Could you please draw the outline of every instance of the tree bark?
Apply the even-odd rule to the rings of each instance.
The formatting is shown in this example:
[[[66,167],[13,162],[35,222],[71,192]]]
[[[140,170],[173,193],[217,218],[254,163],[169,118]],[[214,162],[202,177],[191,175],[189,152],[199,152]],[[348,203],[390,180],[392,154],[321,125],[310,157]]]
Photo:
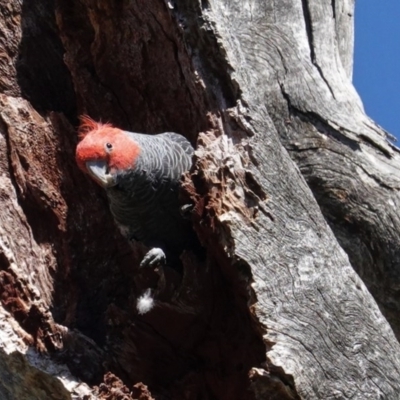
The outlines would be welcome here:
[[[0,397],[6,399],[319,399],[397,399],[400,391],[400,346],[394,334],[400,335],[398,211],[399,151],[387,140],[387,134],[366,116],[351,82],[353,50],[353,1],[288,0],[276,2],[257,0],[134,0],[0,1],[0,171],[1,208],[0,239],[0,360],[1,366]],[[139,271],[138,266],[145,250],[140,244],[132,248],[121,236],[111,218],[104,193],[79,172],[74,161],[78,116],[84,113],[130,131],[153,133],[173,130],[186,136],[197,147],[191,171],[184,176],[181,200],[194,206],[190,218],[207,255],[203,260],[189,249],[182,256],[184,271]],[[144,315],[137,314],[136,301],[149,286],[155,294],[156,308]]]

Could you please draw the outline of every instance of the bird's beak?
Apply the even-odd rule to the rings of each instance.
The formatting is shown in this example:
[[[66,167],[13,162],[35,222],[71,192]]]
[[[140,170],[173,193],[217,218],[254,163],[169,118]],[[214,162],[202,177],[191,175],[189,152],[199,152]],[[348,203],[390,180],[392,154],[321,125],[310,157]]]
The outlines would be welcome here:
[[[87,171],[92,177],[97,182],[102,186],[106,188],[114,186],[116,183],[113,176],[108,172],[107,165],[105,161],[101,161],[95,160],[97,161],[90,161],[86,162]]]

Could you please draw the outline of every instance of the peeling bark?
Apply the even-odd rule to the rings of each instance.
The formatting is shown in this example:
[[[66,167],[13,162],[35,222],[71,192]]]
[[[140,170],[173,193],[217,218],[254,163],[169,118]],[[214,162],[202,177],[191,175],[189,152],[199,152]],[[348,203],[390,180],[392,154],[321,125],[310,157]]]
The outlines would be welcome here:
[[[392,330],[399,333],[398,258],[398,150],[366,115],[351,83],[353,39],[353,0],[276,2],[232,0],[121,1],[65,0],[34,2],[0,1],[0,300],[0,331],[1,397],[5,399],[238,399],[397,399],[400,388],[400,347]],[[192,206],[190,218],[207,255],[203,258],[189,248],[182,256],[183,274],[167,268],[163,271],[139,271],[138,264],[146,250],[142,245],[128,246],[113,223],[104,193],[80,173],[74,162],[77,116],[84,113],[128,130],[151,133],[170,131],[182,133],[197,147],[191,171],[183,178],[182,201]],[[155,297],[155,309],[144,315],[137,314],[136,300],[150,287]]]

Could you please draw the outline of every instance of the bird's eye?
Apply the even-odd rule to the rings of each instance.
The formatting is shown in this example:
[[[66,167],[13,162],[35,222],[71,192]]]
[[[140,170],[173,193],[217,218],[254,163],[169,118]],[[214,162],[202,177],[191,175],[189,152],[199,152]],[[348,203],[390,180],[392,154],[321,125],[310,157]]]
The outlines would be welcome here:
[[[111,150],[113,146],[112,145],[111,143],[106,143],[106,148],[107,150]]]

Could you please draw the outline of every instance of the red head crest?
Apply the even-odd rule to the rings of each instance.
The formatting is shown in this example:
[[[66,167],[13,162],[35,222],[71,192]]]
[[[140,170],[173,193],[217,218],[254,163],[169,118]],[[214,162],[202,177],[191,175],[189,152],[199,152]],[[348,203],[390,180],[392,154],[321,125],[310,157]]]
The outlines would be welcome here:
[[[101,161],[106,163],[107,169],[111,173],[120,170],[125,170],[134,167],[136,160],[140,153],[140,146],[131,138],[127,132],[115,127],[108,123],[104,124],[95,121],[85,115],[80,117],[81,124],[78,129],[78,133],[81,140],[78,145],[76,151],[76,160],[78,165],[84,172],[88,172],[87,167],[87,162],[92,161]]]
[[[81,115],[79,118],[80,121],[80,125],[78,129],[78,135],[80,139],[83,139],[89,132],[98,130],[104,128],[112,128],[112,125],[107,123],[105,124],[100,123],[95,121],[87,115]]]

